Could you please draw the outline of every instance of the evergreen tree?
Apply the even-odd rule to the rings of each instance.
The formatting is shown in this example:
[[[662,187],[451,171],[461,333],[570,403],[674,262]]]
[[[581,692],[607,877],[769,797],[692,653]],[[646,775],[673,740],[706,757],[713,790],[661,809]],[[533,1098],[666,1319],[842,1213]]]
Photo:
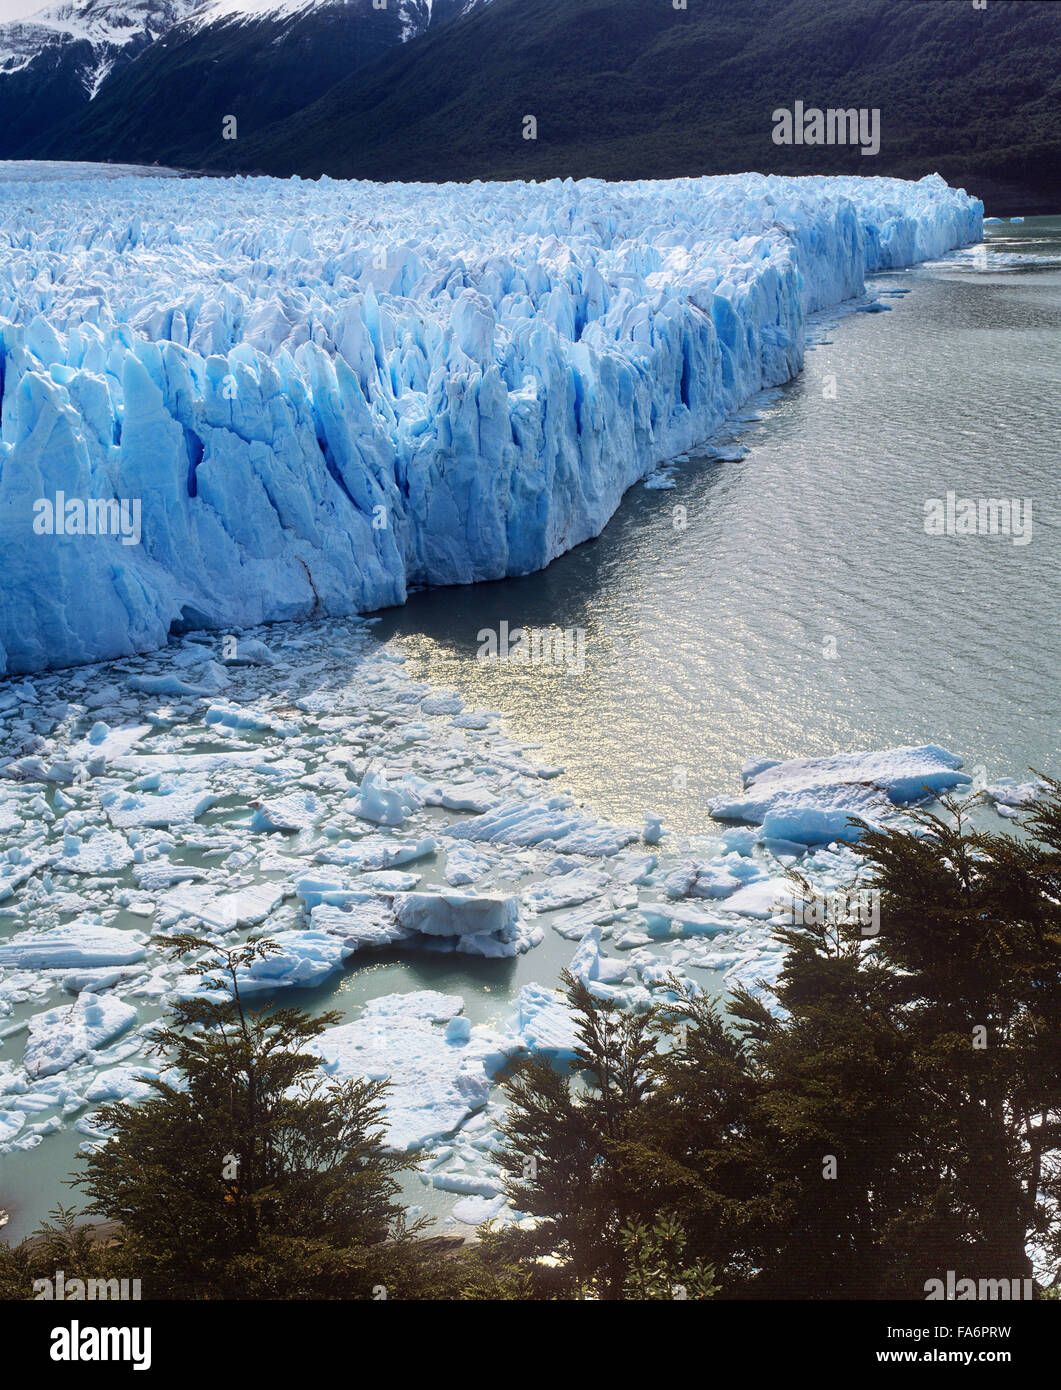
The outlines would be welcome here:
[[[89,1210],[121,1222],[123,1260],[142,1281],[145,1296],[179,1298],[312,1298],[406,1296],[419,1288],[411,1238],[421,1226],[406,1228],[395,1178],[410,1162],[382,1147],[385,1084],[361,1080],[325,1085],[319,1077],[320,1059],[306,1047],[339,1017],[332,1012],[313,1019],[295,1008],[248,1013],[239,994],[239,970],[271,949],[269,943],[254,943],[221,953],[209,941],[187,936],[160,942],[178,956],[207,946],[213,956],[190,968],[214,988],[176,1004],[172,1023],[155,1030],[152,1041],[176,1076],[151,1082],[155,1095],[136,1105],[117,1103],[100,1108],[100,1121],[114,1136],[87,1158],[87,1174],[77,1181],[93,1198]]]
[[[620,1298],[627,1273],[621,1233],[630,1222],[654,1217],[659,1188],[645,1159],[646,1103],[651,1093],[651,1064],[657,1050],[658,1018],[655,1011],[632,1015],[612,1001],[595,1001],[584,983],[565,972],[562,978],[572,1010],[578,1047],[568,1076],[538,1054],[517,1062],[504,1087],[511,1106],[501,1126],[503,1144],[498,1162],[507,1176],[506,1190],[518,1210],[538,1219],[534,1229],[508,1232],[507,1248],[516,1260],[550,1260],[536,1269],[538,1291],[568,1297]]]
[[[1052,781],[1018,837],[975,830],[968,805],[944,798],[942,813],[916,812],[905,826],[866,830],[857,849],[880,896],[882,934],[867,938],[858,922],[811,914],[778,933],[787,953],[777,984],[734,994],[724,1019],[707,1000],[681,997],[634,1017],[596,999],[576,980],[566,982],[580,1042],[574,1076],[564,1076],[540,1058],[522,1062],[509,1082],[504,1159],[510,1198],[537,1224],[498,1236],[500,1253],[533,1262],[535,1289],[565,1296],[624,1297],[648,1286],[629,1265],[631,1231],[643,1243],[652,1229],[680,1231],[689,1268],[715,1268],[723,1297],[824,1298],[921,1298],[933,1278],[1016,1279],[1030,1275],[1029,1246],[1057,1268],[1061,1253],[1061,786]]]
[[[902,1028],[914,1052],[920,1085],[935,1103],[932,1116],[938,1161],[947,1180],[953,1211],[960,1213],[966,1235],[961,1254],[972,1277],[1013,1278],[1031,1275],[1027,1245],[1037,1244],[1047,1258],[1058,1259],[1058,1230],[1049,1206],[1061,1150],[1061,785],[1050,781],[1049,791],[1026,819],[1027,839],[974,830],[969,822],[969,806],[944,799],[950,818],[927,812],[916,812],[911,830],[873,831],[864,836],[857,851],[873,863],[881,895],[882,934],[875,950],[891,974]]]

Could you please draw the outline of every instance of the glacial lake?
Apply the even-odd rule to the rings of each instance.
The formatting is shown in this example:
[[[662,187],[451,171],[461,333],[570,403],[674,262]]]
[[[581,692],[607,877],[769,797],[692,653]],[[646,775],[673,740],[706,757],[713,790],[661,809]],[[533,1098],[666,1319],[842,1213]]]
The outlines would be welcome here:
[[[672,830],[702,831],[707,799],[735,788],[748,757],[790,758],[904,744],[939,743],[993,779],[1061,768],[1061,216],[985,227],[986,244],[913,269],[872,277],[869,294],[888,311],[832,313],[816,323],[802,376],[750,406],[761,418],[738,428],[732,440],[748,451],[742,462],[692,460],[674,469],[672,490],[633,488],[603,534],[527,578],[415,594],[376,628],[411,656],[413,673],[459,690],[471,706],[500,709],[517,739],[540,743],[546,760],[565,766],[564,785],[613,820],[634,824],[650,809]],[[1031,499],[1030,542],[997,535],[927,535],[924,504],[962,498]],[[476,660],[480,630],[583,629],[585,669]]]
[[[667,470],[673,487],[633,487],[602,536],[528,578],[414,594],[403,608],[382,613],[374,634],[406,654],[411,675],[460,692],[469,707],[499,711],[511,736],[566,772],[551,787],[569,791],[609,820],[637,826],[653,811],[677,837],[710,835],[707,799],[738,790],[741,765],[751,757],[787,758],[904,744],[940,743],[990,780],[1061,769],[1061,619],[1056,598],[1061,577],[1061,484],[1057,465],[1061,418],[1061,217],[987,227],[987,244],[936,263],[873,278],[868,299],[887,311],[844,310],[816,320],[802,377],[754,402],[717,445],[742,459],[693,458]],[[320,989],[288,993],[284,1001],[354,1017],[372,997],[418,988],[462,995],[470,1021],[502,1027],[523,984],[553,982],[574,951],[573,943],[547,928],[541,946],[513,960],[360,954],[352,967]],[[3,1160],[2,1199],[13,1217],[2,1236],[18,1240],[68,1195],[61,1185],[85,1136],[68,1127],[33,1150]],[[952,493],[958,498],[1031,499],[1031,542],[999,535],[931,536],[925,532],[925,503]],[[583,668],[478,661],[481,632],[572,628],[582,633]],[[456,1198],[410,1178],[405,1195],[445,1220]],[[14,1059],[23,1040],[15,1035],[0,1050]],[[719,989],[718,972],[702,971],[704,987]]]

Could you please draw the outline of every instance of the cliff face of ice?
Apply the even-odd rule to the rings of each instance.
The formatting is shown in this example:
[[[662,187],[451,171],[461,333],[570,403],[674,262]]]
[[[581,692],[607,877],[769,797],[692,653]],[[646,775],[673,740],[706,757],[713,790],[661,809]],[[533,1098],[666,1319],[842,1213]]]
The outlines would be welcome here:
[[[174,627],[237,629],[268,620],[353,613],[403,601],[409,583],[455,584],[531,572],[602,530],[629,486],[665,459],[701,443],[747,396],[800,370],[806,314],[861,292],[865,273],[933,257],[981,237],[982,205],[933,176],[916,183],[874,178],[782,178],[754,175],[618,185],[596,181],[452,186],[253,180],[85,179],[5,181],[0,165],[0,540],[6,567],[0,594],[0,672],[17,673],[157,649]]]

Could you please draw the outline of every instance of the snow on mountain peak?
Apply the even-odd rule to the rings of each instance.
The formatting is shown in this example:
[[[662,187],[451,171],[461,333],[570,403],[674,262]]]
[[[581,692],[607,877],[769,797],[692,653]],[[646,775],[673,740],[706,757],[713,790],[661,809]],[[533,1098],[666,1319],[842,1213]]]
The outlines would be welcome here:
[[[11,31],[21,31],[27,38],[32,29],[48,30],[75,40],[82,39],[90,42],[123,45],[132,38],[146,34],[156,36],[189,15],[201,4],[203,0],[64,0],[58,4],[48,6],[22,20],[0,26],[0,32],[8,39],[16,36]]]
[[[91,45],[91,55],[85,60],[76,49],[76,75],[90,99],[95,96],[120,51],[132,42],[150,42],[193,13],[203,0],[61,0],[20,20],[0,25],[0,76],[14,74],[27,67],[44,51],[85,43]]]
[[[254,21],[267,18],[277,20],[317,11],[351,8],[363,13],[373,13],[372,0],[205,0],[193,15],[196,27],[205,28],[215,23],[226,21]],[[425,32],[433,18],[434,0],[388,0],[388,8],[398,15],[401,25],[400,39],[404,42]],[[457,13],[463,14],[490,0],[466,0]],[[378,9],[375,13],[384,14],[387,9]]]

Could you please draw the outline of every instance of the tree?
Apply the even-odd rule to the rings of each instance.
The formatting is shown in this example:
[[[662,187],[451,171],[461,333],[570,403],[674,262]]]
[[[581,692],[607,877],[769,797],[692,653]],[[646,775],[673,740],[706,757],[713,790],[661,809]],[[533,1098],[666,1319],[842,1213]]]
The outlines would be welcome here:
[[[537,1291],[567,1297],[620,1298],[627,1275],[621,1232],[630,1222],[654,1217],[659,1196],[644,1147],[646,1104],[652,1088],[651,1063],[657,1049],[658,1016],[654,1010],[638,1015],[623,1010],[613,1001],[595,1001],[584,983],[565,972],[562,978],[570,1004],[578,1045],[567,1076],[538,1054],[518,1062],[503,1086],[511,1106],[500,1128],[504,1140],[498,1162],[506,1176],[505,1190],[517,1209],[538,1219],[534,1228],[506,1232],[507,1249],[520,1261],[552,1261],[536,1266]]]
[[[894,979],[852,924],[809,921],[777,932],[788,952],[771,1001],[768,994],[737,990],[728,1010],[747,1065],[756,1082],[755,1112],[743,1158],[753,1181],[741,1209],[739,1273],[729,1292],[763,1298],[870,1298],[915,1296],[911,1282],[922,1258],[934,1267],[942,1250],[951,1258],[963,1234],[963,1216],[938,1201],[941,1177],[937,1107],[917,1081],[917,1063],[894,998]],[[903,1234],[914,1211],[926,1215],[917,1221],[917,1244]]]
[[[1017,1279],[1031,1275],[1030,1246],[1057,1262],[1060,1233],[1056,1206],[1061,1154],[1061,786],[1054,783],[1028,819],[1027,839],[975,830],[970,804],[943,798],[943,812],[915,811],[902,826],[866,830],[855,847],[880,898],[881,935],[864,938],[859,922],[811,917],[777,933],[787,953],[776,987],[737,993],[728,1009],[755,1092],[743,1160],[758,1177],[738,1205],[742,1228],[727,1270],[729,1291],[769,1297],[923,1297],[926,1281],[954,1270],[960,1277]],[[716,1104],[693,1069],[674,1077],[674,1113]]]
[[[873,938],[842,914],[805,915],[777,933],[787,952],[777,983],[735,992],[723,1016],[709,1001],[681,995],[634,1017],[566,979],[579,1042],[574,1076],[564,1076],[540,1058],[520,1063],[509,1083],[504,1159],[510,1198],[536,1225],[497,1237],[511,1258],[538,1260],[535,1288],[564,1296],[643,1297],[663,1285],[675,1265],[715,1271],[723,1298],[923,1298],[928,1280],[944,1277],[1018,1279],[1031,1275],[1030,1248],[1057,1271],[1046,1284],[1061,1285],[1061,784],[1046,778],[1046,792],[1028,816],[1024,838],[976,830],[968,804],[944,798],[942,812],[917,811],[901,826],[866,829],[857,847],[867,881],[880,893],[881,934]],[[661,1259],[661,1247],[678,1233],[682,1251]]]
[[[177,958],[206,946],[212,955],[191,968],[211,989],[176,1004],[173,1023],[155,1030],[151,1040],[176,1076],[151,1082],[155,1095],[136,1105],[117,1103],[101,1107],[100,1120],[113,1136],[86,1159],[87,1173],[75,1182],[93,1198],[88,1210],[121,1222],[123,1261],[142,1281],[145,1296],[177,1298],[280,1298],[409,1296],[420,1287],[411,1241],[423,1223],[406,1226],[403,1210],[393,1200],[399,1189],[394,1176],[412,1164],[382,1147],[385,1084],[360,1080],[325,1085],[319,1077],[321,1059],[306,1047],[339,1016],[332,1012],[313,1019],[295,1008],[248,1014],[239,993],[239,971],[273,947],[264,941],[223,952],[199,937],[159,940]]]
[[[702,1300],[711,1298],[720,1288],[713,1282],[714,1270],[700,1261],[687,1265],[684,1256],[687,1239],[684,1229],[673,1215],[664,1213],[650,1226],[639,1223],[629,1225],[622,1233],[622,1244],[628,1272],[624,1286],[624,1296],[632,1301]]]
[[[93,1229],[80,1222],[72,1209],[60,1205],[29,1241],[24,1241],[14,1248],[0,1243],[0,1300],[33,1300],[41,1291],[34,1281],[54,1281],[61,1269],[68,1288],[73,1288],[74,1281],[109,1280],[119,1276],[112,1242],[98,1240]]]
[[[919,1084],[936,1102],[937,1146],[954,1211],[961,1213],[966,1233],[962,1254],[975,1277],[1029,1277],[1029,1244],[1057,1266],[1061,1237],[1050,1199],[1056,1200],[1061,1146],[1061,784],[1045,778],[1046,791],[1026,819],[1027,839],[974,830],[969,823],[969,804],[943,799],[951,819],[929,812],[916,812],[912,829],[868,832],[856,851],[873,863],[885,926],[875,952],[893,979],[897,1011],[917,1064]]]

